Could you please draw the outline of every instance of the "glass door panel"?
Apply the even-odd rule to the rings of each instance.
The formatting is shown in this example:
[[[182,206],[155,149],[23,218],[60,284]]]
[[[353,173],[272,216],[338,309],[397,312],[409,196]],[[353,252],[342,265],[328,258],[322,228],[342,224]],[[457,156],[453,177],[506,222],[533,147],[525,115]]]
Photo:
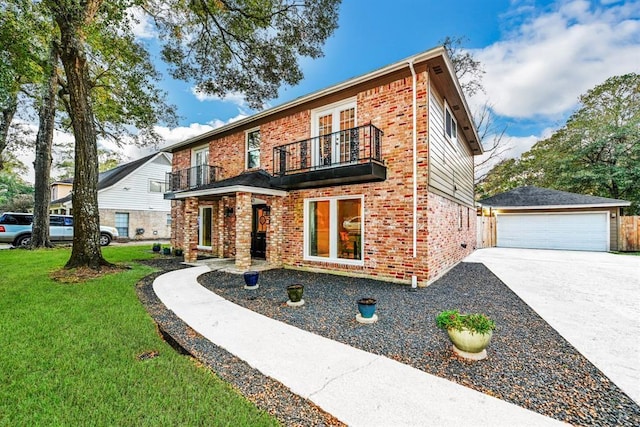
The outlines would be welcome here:
[[[311,256],[326,257],[330,257],[330,205],[329,201],[319,201],[315,202],[311,202],[309,206],[309,228],[310,232],[309,237],[309,253]]]

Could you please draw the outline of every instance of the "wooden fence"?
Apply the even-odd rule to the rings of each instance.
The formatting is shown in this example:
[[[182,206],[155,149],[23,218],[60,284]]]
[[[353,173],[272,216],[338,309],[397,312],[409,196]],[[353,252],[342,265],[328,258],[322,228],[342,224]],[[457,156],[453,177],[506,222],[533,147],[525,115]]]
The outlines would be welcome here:
[[[640,216],[622,216],[620,219],[619,244],[619,251],[640,251]]]
[[[496,217],[490,216],[477,216],[477,248],[496,247]]]
[[[619,241],[619,251],[627,252],[628,251],[640,251],[640,216],[620,216]],[[483,217],[477,217],[477,248],[484,248],[496,246],[496,217],[481,216]]]

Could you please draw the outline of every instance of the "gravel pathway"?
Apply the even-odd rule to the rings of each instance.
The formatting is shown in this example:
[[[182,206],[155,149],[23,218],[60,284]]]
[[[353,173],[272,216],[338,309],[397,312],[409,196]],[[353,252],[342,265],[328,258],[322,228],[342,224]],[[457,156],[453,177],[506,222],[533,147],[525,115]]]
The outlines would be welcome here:
[[[207,273],[199,278],[201,284],[229,300],[264,315],[366,351],[382,355],[526,408],[575,425],[611,425],[640,426],[640,407],[564,339],[482,264],[461,263],[431,286],[410,293],[408,287],[372,280],[287,270],[273,270],[260,273],[259,290],[244,291],[242,276],[218,272]],[[454,356],[445,332],[436,328],[434,319],[439,311],[454,308],[467,312],[484,312],[496,321],[497,327],[488,351],[488,359],[478,362],[467,362]],[[379,321],[371,326],[355,322],[356,300],[364,296],[377,298]],[[293,283],[305,284],[304,298],[307,304],[298,308],[286,306],[286,286]],[[307,420],[307,425],[315,425],[313,421]]]

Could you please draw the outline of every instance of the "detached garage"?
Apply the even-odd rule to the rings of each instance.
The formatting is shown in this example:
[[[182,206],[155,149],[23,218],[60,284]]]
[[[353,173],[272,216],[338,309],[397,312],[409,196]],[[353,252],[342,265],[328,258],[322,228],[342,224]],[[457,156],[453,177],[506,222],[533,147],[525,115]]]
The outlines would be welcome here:
[[[479,201],[482,208],[482,215],[495,216],[496,246],[501,247],[543,249],[598,251],[618,250],[618,226],[622,207],[631,205],[628,201],[572,193],[529,186],[525,186]]]

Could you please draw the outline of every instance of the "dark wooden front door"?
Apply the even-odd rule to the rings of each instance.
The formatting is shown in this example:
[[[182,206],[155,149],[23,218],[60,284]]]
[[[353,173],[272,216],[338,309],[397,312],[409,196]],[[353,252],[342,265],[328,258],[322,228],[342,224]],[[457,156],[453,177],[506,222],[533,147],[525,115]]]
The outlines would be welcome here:
[[[267,205],[253,205],[251,242],[251,256],[254,258],[266,258],[266,235],[269,219],[267,212]]]

